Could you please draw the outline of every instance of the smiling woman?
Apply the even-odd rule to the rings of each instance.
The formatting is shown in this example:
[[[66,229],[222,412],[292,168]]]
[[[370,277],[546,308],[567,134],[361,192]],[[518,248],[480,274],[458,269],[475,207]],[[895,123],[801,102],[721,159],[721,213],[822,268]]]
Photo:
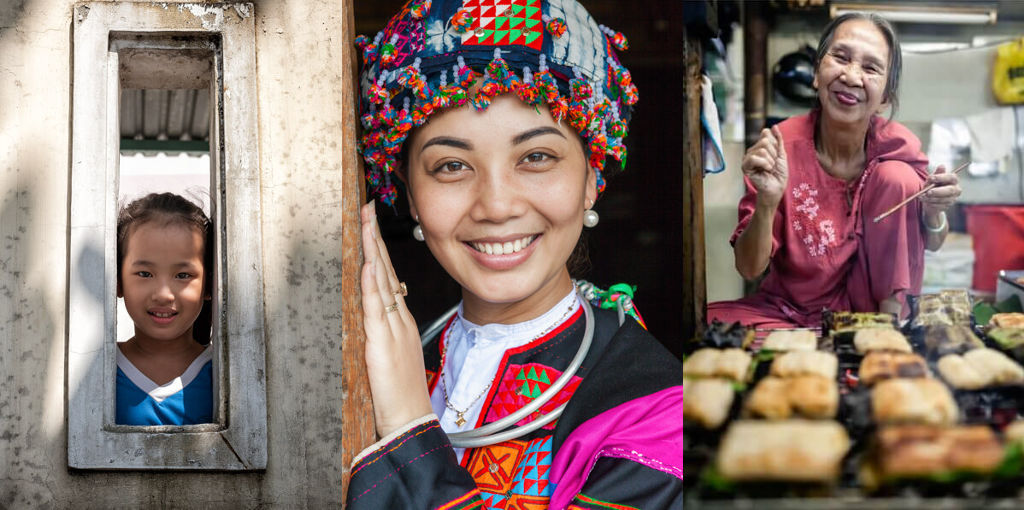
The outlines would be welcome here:
[[[420,224],[428,247],[443,267],[463,287],[463,308],[466,319],[478,324],[490,322],[513,323],[532,318],[551,308],[573,288],[565,263],[581,235],[583,213],[596,199],[595,174],[587,165],[579,137],[566,126],[556,124],[548,112],[541,114],[512,96],[500,96],[483,112],[463,107],[438,114],[411,136],[408,169],[410,210]]]
[[[852,13],[835,18],[824,30],[817,51],[814,82],[818,105],[808,114],[790,118],[763,133],[742,159],[747,191],[739,206],[739,221],[731,240],[734,246],[737,270],[748,281],[769,270],[757,293],[736,301],[710,303],[707,319],[742,323],[763,328],[821,325],[821,310],[883,311],[902,317],[907,313],[906,295],[920,293],[925,249],[939,249],[947,232],[945,211],[960,193],[956,174],[946,174],[941,166],[931,176],[918,139],[906,127],[879,115],[896,107],[901,63],[899,42],[889,22],[875,15]],[[871,220],[928,184],[938,185],[922,199],[877,223]]]
[[[625,49],[625,37],[598,24],[574,0],[410,1],[373,40],[363,39],[363,148],[370,188],[385,204],[394,201],[401,180],[416,227],[414,234],[461,288],[462,303],[421,339],[404,296],[419,291],[399,281],[378,228],[374,204],[364,206],[362,214],[365,263],[361,279],[367,364],[377,432],[383,439],[355,457],[348,495],[349,508],[430,508],[614,506],[618,508],[677,508],[682,506],[682,367],[646,330],[630,301],[628,285],[610,293],[571,279],[569,266],[584,227],[598,224],[592,208],[604,186],[605,158],[625,162],[624,135],[637,92],[613,48]]]

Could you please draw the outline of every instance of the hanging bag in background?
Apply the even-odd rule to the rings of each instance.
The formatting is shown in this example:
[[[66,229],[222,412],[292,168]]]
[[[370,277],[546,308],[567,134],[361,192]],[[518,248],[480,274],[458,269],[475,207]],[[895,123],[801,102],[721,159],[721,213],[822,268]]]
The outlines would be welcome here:
[[[993,92],[999,104],[1024,104],[1024,37],[1017,40],[999,45],[997,49],[992,78]]]

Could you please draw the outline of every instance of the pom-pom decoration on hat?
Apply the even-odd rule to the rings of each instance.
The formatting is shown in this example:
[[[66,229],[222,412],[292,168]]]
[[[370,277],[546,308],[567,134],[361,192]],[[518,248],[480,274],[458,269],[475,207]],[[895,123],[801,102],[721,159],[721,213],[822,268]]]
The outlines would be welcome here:
[[[391,175],[399,166],[398,158],[410,131],[440,110],[470,105],[478,109],[487,108],[495,97],[507,93],[534,107],[546,106],[555,122],[567,122],[582,138],[590,166],[596,171],[598,191],[603,191],[606,157],[612,157],[624,168],[626,159],[625,138],[632,106],[637,102],[637,90],[615,52],[628,48],[625,36],[598,23],[574,0],[410,0],[372,40],[361,36],[355,42],[363,54],[359,118],[364,129],[359,146],[367,164],[366,175],[371,192],[390,205],[398,194]]]
[[[542,20],[545,24],[545,28],[555,37],[561,37],[565,32],[567,28],[565,25],[565,21],[560,18],[552,18],[547,15],[543,15]]]
[[[413,0],[410,4],[410,13],[412,17],[418,19],[422,19],[425,15],[431,8],[431,0]]]
[[[450,21],[451,26],[456,32],[461,33],[467,32],[474,19],[468,10],[464,9],[459,9],[452,17]]]

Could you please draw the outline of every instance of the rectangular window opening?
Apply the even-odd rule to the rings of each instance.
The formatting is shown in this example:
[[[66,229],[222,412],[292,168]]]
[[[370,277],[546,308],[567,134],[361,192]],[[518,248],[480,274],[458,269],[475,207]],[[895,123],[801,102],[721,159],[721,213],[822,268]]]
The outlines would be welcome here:
[[[119,97],[118,120],[118,209],[150,193],[170,192],[182,196],[200,207],[211,221],[214,243],[208,250],[226,243],[215,226],[221,223],[216,216],[217,172],[212,163],[221,158],[211,156],[211,139],[218,139],[211,126],[219,125],[216,68],[219,41],[217,37],[119,33],[111,33],[110,50],[117,53]],[[208,334],[212,360],[212,413],[209,423],[177,426],[158,426],[162,432],[190,432],[222,429],[225,422],[222,403],[226,397],[220,390],[219,377],[224,344],[218,337],[222,330],[218,321],[212,320]],[[119,297],[116,322],[118,343],[126,342],[135,334],[134,324],[125,307],[123,298]],[[216,310],[221,310],[221,260],[213,256],[212,279],[211,300],[204,305]],[[120,425],[116,418],[116,382],[115,378],[115,420],[105,419],[105,428],[112,431],[148,431],[152,426]],[[200,327],[204,321],[199,319],[194,326]]]
[[[72,135],[69,234],[67,395],[68,465],[72,469],[257,471],[267,469],[266,361],[264,327],[259,163],[255,79],[255,28],[252,3],[169,6],[157,3],[106,1],[76,3],[73,18]],[[117,295],[116,225],[119,206],[149,192],[174,192],[200,205],[210,219],[214,237],[211,287],[212,421],[203,425],[117,426],[115,409],[118,343],[131,337],[135,328]]]

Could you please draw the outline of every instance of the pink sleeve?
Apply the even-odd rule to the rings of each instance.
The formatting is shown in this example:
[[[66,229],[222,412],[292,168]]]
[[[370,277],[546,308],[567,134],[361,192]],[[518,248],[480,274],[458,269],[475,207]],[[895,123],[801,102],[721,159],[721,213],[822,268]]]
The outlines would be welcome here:
[[[756,201],[757,191],[745,175],[744,180],[746,192],[739,202],[738,211],[738,223],[729,241],[731,246],[735,246],[736,241],[740,234],[746,229],[750,222],[754,213]],[[777,212],[775,221],[773,222],[772,245],[770,257],[774,257],[780,243],[780,237],[778,216]],[[781,210],[782,204],[779,205]]]

